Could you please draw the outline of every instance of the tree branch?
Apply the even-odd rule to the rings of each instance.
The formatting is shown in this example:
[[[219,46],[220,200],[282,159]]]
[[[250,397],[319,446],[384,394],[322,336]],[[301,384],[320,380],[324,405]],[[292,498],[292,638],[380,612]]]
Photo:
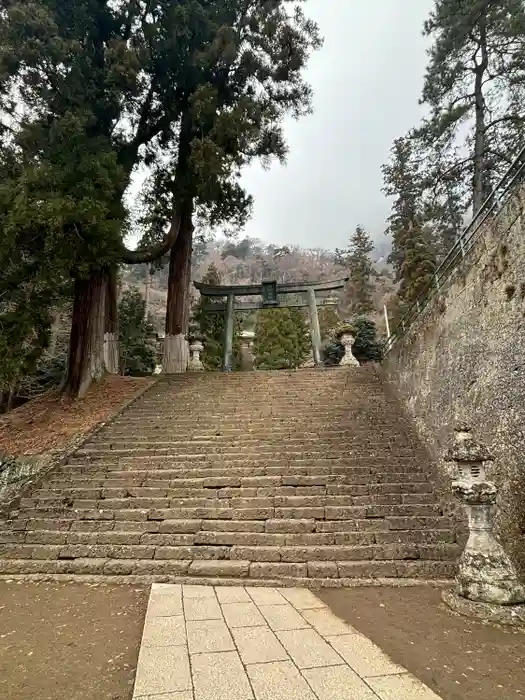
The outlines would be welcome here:
[[[173,214],[169,230],[162,241],[145,249],[139,250],[131,250],[127,248],[122,243],[122,249],[121,253],[122,261],[127,264],[141,264],[153,262],[169,252],[175,243],[179,234],[181,226],[181,217],[174,203]]]
[[[501,123],[507,122],[511,121],[519,123],[525,121],[525,116],[521,115],[505,115],[495,120],[490,123],[485,127],[485,131],[486,131],[495,126]]]

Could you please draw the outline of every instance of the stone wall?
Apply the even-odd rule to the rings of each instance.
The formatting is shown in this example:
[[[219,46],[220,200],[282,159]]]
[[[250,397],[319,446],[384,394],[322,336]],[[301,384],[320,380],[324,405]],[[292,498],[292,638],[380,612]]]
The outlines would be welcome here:
[[[38,474],[42,467],[41,463],[37,460],[26,460],[10,457],[6,455],[0,455],[0,509],[21,491]]]
[[[433,453],[445,477],[447,466],[442,458],[445,450],[451,445],[454,427],[460,422],[471,426],[476,437],[486,442],[495,457],[490,473],[500,488],[496,520],[497,534],[523,574],[525,574],[525,216],[525,188],[517,191],[491,222],[484,224],[482,234],[466,257],[403,337],[397,341],[384,361],[384,370],[389,381],[394,385],[415,421],[421,435]]]

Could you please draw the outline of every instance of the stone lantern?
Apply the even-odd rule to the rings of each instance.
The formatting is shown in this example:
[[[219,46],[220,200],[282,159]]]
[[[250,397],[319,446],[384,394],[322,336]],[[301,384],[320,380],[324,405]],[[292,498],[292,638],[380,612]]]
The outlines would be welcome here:
[[[520,583],[516,569],[501,545],[495,538],[493,532],[493,518],[497,494],[497,486],[487,478],[486,464],[492,461],[492,457],[486,447],[474,439],[469,428],[465,426],[456,427],[454,444],[447,454],[446,460],[455,463],[457,468],[452,485],[452,491],[463,505],[468,516],[469,536],[465,549],[459,560],[459,567],[456,582],[456,595],[477,603],[491,604],[501,606],[514,606],[525,602],[525,587]]]
[[[340,366],[360,366],[360,364],[353,354],[352,349],[355,342],[355,337],[354,332],[351,326],[345,326],[338,332],[337,337],[345,349],[345,353],[340,363]]]
[[[188,336],[190,359],[189,357],[188,369],[191,371],[203,371],[204,369],[201,358],[201,354],[204,349],[203,341],[205,337],[200,333],[199,324],[195,321],[191,321],[189,325],[189,331]]]
[[[243,330],[240,335],[240,341],[241,369],[244,371],[250,371],[254,369],[254,360],[253,349],[255,334],[253,331]]]

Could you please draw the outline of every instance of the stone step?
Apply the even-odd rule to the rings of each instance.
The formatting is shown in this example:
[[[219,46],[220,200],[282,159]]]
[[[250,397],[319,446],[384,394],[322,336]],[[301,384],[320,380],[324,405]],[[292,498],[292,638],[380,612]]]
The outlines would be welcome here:
[[[105,486],[91,488],[73,487],[65,482],[63,488],[50,483],[49,488],[36,490],[31,496],[32,500],[49,499],[65,499],[98,501],[102,499],[117,499],[128,498],[147,499],[158,498],[173,501],[179,499],[213,499],[280,498],[300,497],[309,498],[339,498],[341,503],[348,503],[352,505],[390,505],[413,504],[431,504],[437,501],[434,493],[414,493],[370,494],[366,485],[345,486],[338,484],[330,486],[263,486],[255,488],[245,487],[229,487],[212,489],[200,488],[160,488],[156,486],[127,486],[123,479],[121,487]]]
[[[370,474],[371,470],[387,473],[391,471],[414,470],[423,471],[420,460],[413,455],[405,457],[381,454],[377,456],[347,453],[346,456],[327,456],[324,452],[322,457],[292,457],[286,452],[277,457],[269,455],[255,456],[227,457],[223,455],[201,456],[186,460],[177,455],[172,457],[164,455],[148,456],[128,456],[102,455],[100,459],[78,455],[71,458],[65,467],[70,468],[109,469],[136,468],[137,462],[151,469],[194,469],[200,464],[200,470],[223,468],[226,473],[235,468],[245,468],[243,469],[276,467],[283,468],[316,468],[345,470],[349,472],[367,470]]]
[[[344,494],[353,496],[410,495],[419,494],[436,498],[430,482],[414,483],[388,483],[383,484],[373,483],[366,485],[351,484],[347,485],[341,483],[341,477],[331,475],[309,476],[305,475],[291,476],[270,476],[264,475],[244,476],[242,472],[232,476],[241,476],[240,485],[225,487],[233,494],[242,496],[257,495],[247,491],[267,489],[279,489],[282,495],[313,495],[326,493],[335,495]],[[107,489],[128,490],[135,495],[147,495],[142,489],[158,490],[161,497],[170,489],[171,495],[184,497],[194,494],[203,495],[212,489],[205,488],[200,479],[196,483],[191,481],[189,485],[179,486],[171,477],[164,478],[164,472],[148,472],[148,476],[139,483],[130,482],[129,472],[120,478],[116,478],[111,474],[103,473],[95,474],[91,477],[70,475],[67,479],[64,475],[58,475],[50,479],[43,490],[62,489],[66,490],[75,489],[86,490]]]
[[[40,574],[54,576],[70,574],[76,576],[134,576],[145,582],[156,580],[177,582],[183,576],[185,582],[193,582],[188,577],[195,577],[195,583],[222,579],[232,585],[238,582],[245,582],[248,577],[251,585],[258,584],[315,586],[322,585],[323,581],[336,579],[347,580],[394,579],[449,580],[455,575],[456,567],[453,562],[425,560],[407,561],[355,561],[288,563],[275,563],[223,560],[142,560],[80,558],[69,560],[0,559],[0,575]]]
[[[392,419],[391,413],[395,407],[390,410],[374,410],[362,411],[358,414],[352,410],[318,412],[313,410],[309,412],[304,411],[299,414],[267,414],[260,416],[252,414],[245,415],[245,420],[240,421],[241,415],[222,412],[204,414],[200,412],[193,414],[186,412],[175,413],[167,415],[153,412],[139,416],[129,416],[124,419],[117,418],[110,425],[116,429],[121,430],[131,427],[140,426],[146,428],[163,428],[189,431],[201,427],[212,429],[236,429],[263,428],[269,424],[278,429],[286,429],[289,425],[304,429],[304,415],[308,416],[308,427],[313,430],[336,426],[341,422],[343,428],[359,427],[372,418],[377,419],[379,427],[394,425],[398,422],[404,426],[404,420],[396,421]]]
[[[109,478],[126,479],[129,485],[140,485],[147,479],[156,481],[168,479],[174,488],[191,486],[200,484],[205,488],[240,486],[242,477],[281,475],[284,485],[294,485],[293,477],[310,476],[315,479],[330,475],[332,483],[346,485],[383,485],[387,488],[388,483],[429,484],[429,475],[413,470],[397,471],[388,473],[374,472],[367,470],[349,470],[344,467],[284,467],[232,468],[227,477],[223,468],[195,469],[179,469],[168,466],[156,469],[138,469],[133,465],[127,466],[116,464],[108,466],[108,470],[102,473],[98,468],[82,466],[75,467],[72,472],[65,470],[66,477],[69,473],[90,477],[100,478],[103,473]],[[291,474],[287,478],[286,473]]]
[[[334,427],[333,422],[325,424],[320,424],[314,427],[309,424],[307,430],[301,421],[297,421],[293,426],[274,424],[270,435],[268,433],[266,424],[259,427],[246,426],[240,427],[237,423],[232,427],[220,426],[204,433],[202,427],[197,426],[187,430],[182,434],[184,438],[219,439],[237,439],[241,437],[252,437],[260,434],[269,439],[292,435],[299,437],[332,437],[370,434],[370,424],[366,421],[358,422],[353,418],[350,425]],[[98,435],[103,436],[109,435],[121,438],[143,439],[143,435],[160,438],[165,434],[168,427],[171,434],[176,434],[180,432],[177,425],[173,425],[171,422],[163,426],[153,425],[146,429],[141,430],[140,435],[132,428],[127,428],[127,422],[120,425],[113,423],[105,427]],[[399,435],[403,435],[414,441],[414,437],[408,430],[404,432],[399,430],[399,421],[392,421],[374,425],[374,435],[392,437]],[[392,436],[392,428],[396,428],[396,433]]]
[[[135,529],[85,530],[32,529],[13,531],[0,531],[0,544],[31,544],[60,545],[70,544],[127,545],[183,546],[193,545],[282,547],[287,546],[307,546],[311,547],[341,545],[361,546],[366,545],[382,545],[455,544],[455,534],[446,530],[433,530],[422,533],[415,531],[348,531],[319,533],[314,531],[315,521],[306,527],[313,530],[304,532],[232,531],[200,530],[193,532],[198,524],[192,525],[192,521],[165,521],[170,524],[164,530],[157,524],[148,522],[140,523],[143,527]],[[275,529],[289,530],[293,529],[287,521],[276,521]]]
[[[256,447],[244,449],[236,448],[220,448],[185,451],[168,448],[140,449],[117,449],[108,451],[87,448],[77,451],[77,458],[83,458],[92,462],[101,461],[108,463],[123,459],[132,460],[141,460],[145,458],[163,457],[167,459],[175,459],[182,462],[200,460],[204,458],[223,457],[227,461],[247,459],[260,461],[263,457],[272,458],[282,458],[283,448],[277,445]],[[285,452],[287,460],[319,460],[327,457],[327,453],[332,459],[345,460],[352,456],[368,459],[385,455],[386,448],[344,448],[328,451],[318,447],[317,449],[309,448],[302,450],[298,447],[293,449],[287,448]],[[410,460],[414,455],[410,450],[402,448],[395,449],[391,447],[387,453],[393,458]]]
[[[225,533],[311,534],[322,533],[330,533],[335,535],[363,533],[375,533],[377,542],[394,543],[402,542],[415,543],[455,542],[455,536],[452,529],[450,520],[446,518],[434,518],[432,523],[426,522],[430,529],[419,530],[415,527],[407,528],[390,529],[390,521],[384,519],[318,520],[311,518],[254,520],[182,519],[149,520],[142,512],[137,520],[129,519],[102,518],[106,513],[96,513],[93,519],[75,519],[70,513],[68,518],[65,514],[39,514],[32,516],[28,513],[7,521],[0,521],[0,531],[6,536],[16,536],[12,541],[21,542],[29,532],[46,531],[99,533],[120,532],[184,534],[196,534],[200,532]],[[421,518],[414,521],[415,525],[421,524]],[[445,538],[443,533],[448,533],[449,537]]]
[[[225,509],[240,510],[264,509],[265,512],[291,509],[314,508],[318,512],[324,508],[326,515],[320,517],[369,518],[441,515],[441,505],[434,503],[417,503],[395,504],[383,504],[371,503],[366,496],[357,502],[345,495],[307,496],[275,496],[216,498],[207,497],[197,498],[157,498],[149,497],[85,499],[71,497],[37,496],[29,498],[23,498],[20,503],[22,509],[55,510],[108,510],[117,511],[122,510],[145,509],[153,511],[160,511],[180,508],[201,510],[205,512]],[[345,516],[331,516],[332,511],[340,509]]]
[[[10,519],[20,521],[36,520],[83,521],[111,522],[124,521],[156,521],[160,522],[177,520],[194,521],[200,520],[214,522],[213,529],[227,531],[230,526],[219,524],[234,521],[259,521],[262,527],[266,527],[265,522],[276,520],[293,521],[315,520],[317,532],[352,531],[357,529],[382,530],[454,529],[453,523],[451,519],[436,512],[431,515],[415,515],[411,509],[409,515],[399,515],[369,516],[370,509],[358,506],[294,507],[262,508],[235,508],[222,507],[218,508],[192,507],[150,509],[144,508],[122,508],[113,510],[106,508],[56,508],[43,506],[13,511]],[[100,526],[101,531],[110,528],[105,524]]]
[[[403,436],[390,437],[386,435],[382,437],[376,434],[372,436],[365,432],[360,435],[350,432],[346,434],[330,435],[321,437],[316,434],[305,434],[290,432],[288,434],[270,437],[245,435],[234,439],[229,436],[222,435],[190,438],[164,434],[158,438],[151,438],[144,436],[138,440],[137,436],[124,438],[104,434],[90,441],[89,446],[98,450],[105,450],[145,448],[181,448],[185,450],[200,447],[208,450],[239,447],[240,448],[270,446],[277,445],[282,448],[282,443],[285,439],[287,446],[319,444],[320,439],[328,452],[334,447],[338,448],[356,445],[371,446],[388,449],[392,445],[408,447],[412,444],[410,440]]]
[[[255,546],[204,543],[175,545],[150,542],[146,544],[0,544],[0,552],[3,559],[76,559],[80,558],[107,559],[149,559],[162,560],[166,559],[183,560],[238,560],[254,562],[274,562],[293,563],[380,560],[426,560],[455,561],[460,553],[459,545],[442,543],[434,545],[420,544],[411,545],[403,544],[383,544],[303,546]],[[143,535],[148,541],[161,535]]]
[[[195,412],[183,411],[158,416],[153,412],[137,413],[126,421],[116,421],[114,425],[118,427],[164,427],[171,430],[175,428],[181,431],[191,429],[198,426],[211,428],[247,426],[251,425],[256,428],[261,428],[265,425],[284,427],[289,425],[304,426],[304,418],[308,418],[308,425],[314,429],[327,425],[333,425],[340,422],[343,427],[351,427],[356,415],[351,411],[346,410],[338,412],[333,409],[322,411],[315,410],[307,411],[303,409],[299,417],[296,413],[279,411],[278,413],[233,413],[222,407],[217,407],[217,412],[204,414],[200,410]],[[377,419],[381,422],[388,422],[388,410],[379,412],[371,412],[366,416],[368,420]],[[393,405],[390,410],[395,410]]]

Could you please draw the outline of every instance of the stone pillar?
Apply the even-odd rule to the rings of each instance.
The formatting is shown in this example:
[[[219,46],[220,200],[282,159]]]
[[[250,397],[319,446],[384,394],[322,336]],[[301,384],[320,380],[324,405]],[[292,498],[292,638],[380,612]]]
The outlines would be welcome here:
[[[353,335],[349,332],[343,332],[340,337],[340,341],[345,349],[345,354],[341,360],[340,366],[360,366],[360,364],[353,354],[352,349],[355,339]]]
[[[227,296],[224,329],[224,345],[223,370],[224,372],[228,372],[232,371],[233,365],[233,344],[234,322],[234,294],[230,292]]]
[[[469,428],[462,426],[457,428],[454,444],[447,454],[446,459],[456,464],[456,474],[452,483],[452,491],[464,506],[468,516],[469,536],[465,549],[460,558],[456,587],[456,594],[471,601],[502,606],[516,605],[525,602],[525,588],[519,581],[516,569],[501,545],[493,535],[493,517],[497,494],[497,486],[491,481],[487,479],[485,464],[493,459],[485,446],[474,439]]]
[[[321,353],[321,335],[318,314],[317,303],[314,288],[309,288],[307,293],[308,295],[308,300],[310,323],[311,338],[314,364],[319,367],[322,364]]]

